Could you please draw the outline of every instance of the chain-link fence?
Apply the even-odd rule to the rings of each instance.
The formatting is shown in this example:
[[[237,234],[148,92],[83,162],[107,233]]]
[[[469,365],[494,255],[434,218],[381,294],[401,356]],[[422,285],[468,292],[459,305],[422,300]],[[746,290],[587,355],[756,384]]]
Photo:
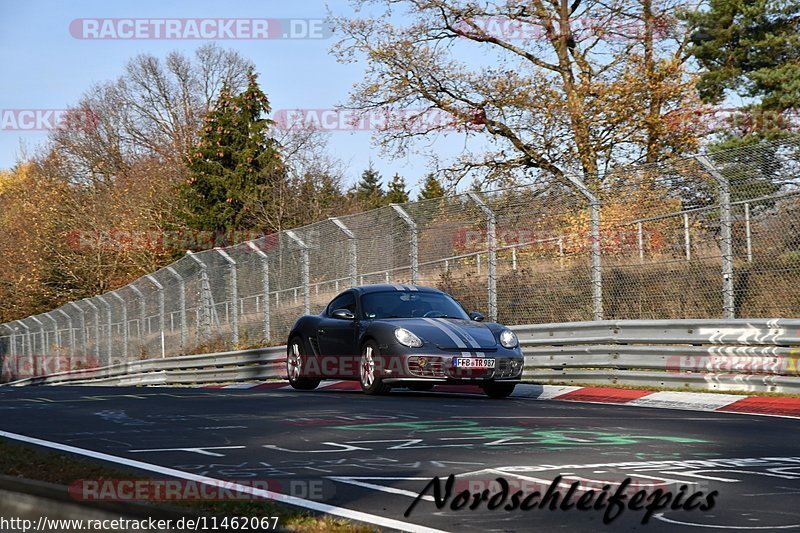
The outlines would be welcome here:
[[[452,293],[469,310],[479,310],[505,325],[610,319],[800,317],[800,141],[781,141],[611,172],[600,181],[578,183],[562,178],[507,190],[464,194],[387,207],[328,220],[227,248],[191,253],[171,265],[108,294],[67,304],[53,311],[0,325],[0,350],[3,381],[66,370],[87,369],[142,359],[282,343],[293,322],[303,313],[318,312],[337,293],[354,284],[413,283],[435,286]]]

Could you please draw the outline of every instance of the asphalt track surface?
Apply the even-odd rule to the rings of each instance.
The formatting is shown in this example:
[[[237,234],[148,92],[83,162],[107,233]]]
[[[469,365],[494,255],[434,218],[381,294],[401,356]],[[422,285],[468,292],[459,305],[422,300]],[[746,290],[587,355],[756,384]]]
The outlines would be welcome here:
[[[253,485],[264,481],[281,493],[406,524],[398,529],[421,530],[418,526],[447,531],[587,531],[800,530],[800,420],[774,417],[523,399],[492,400],[476,395],[394,391],[387,397],[369,397],[353,391],[314,391],[160,388],[39,387],[10,388],[0,388],[0,430],[217,479],[234,480]],[[544,492],[557,475],[561,475],[560,503],[572,483],[579,482],[572,503],[593,489],[596,497],[607,484],[611,492],[629,478],[628,499],[641,488],[651,495],[658,488],[673,495],[703,492],[695,502],[704,502],[709,491],[718,491],[711,511],[663,508],[642,525],[645,512],[627,509],[607,526],[603,524],[604,510],[542,509],[533,498],[529,510],[488,509],[486,500],[476,509],[449,507],[461,490],[498,492],[497,477],[509,482],[510,491]],[[403,514],[435,475],[441,478],[443,488],[449,474],[456,475],[452,495],[440,510],[430,490],[407,517]]]

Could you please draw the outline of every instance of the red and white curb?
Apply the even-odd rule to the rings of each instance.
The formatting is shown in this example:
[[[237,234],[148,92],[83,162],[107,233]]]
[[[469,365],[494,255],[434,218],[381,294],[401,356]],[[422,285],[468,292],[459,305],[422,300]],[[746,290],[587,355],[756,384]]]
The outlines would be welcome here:
[[[583,402],[698,411],[713,411],[794,418],[800,418],[800,398],[788,397],[767,397],[695,392],[653,391],[612,388],[518,384],[511,398]],[[293,390],[287,382],[266,382],[264,383],[247,383],[208,387],[228,390],[232,389]],[[315,390],[322,391],[360,391],[360,384],[355,381],[325,381]],[[436,393],[484,394],[478,386],[436,385],[432,391]]]

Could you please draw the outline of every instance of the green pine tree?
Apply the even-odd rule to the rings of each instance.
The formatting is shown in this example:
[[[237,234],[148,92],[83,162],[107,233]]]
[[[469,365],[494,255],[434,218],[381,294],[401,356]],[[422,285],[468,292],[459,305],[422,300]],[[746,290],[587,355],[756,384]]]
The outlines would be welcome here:
[[[215,245],[230,244],[227,238],[233,231],[256,228],[259,224],[259,213],[277,196],[274,192],[287,186],[287,174],[278,150],[278,142],[268,134],[273,121],[265,117],[270,113],[269,101],[258,85],[256,73],[248,73],[249,83],[247,89],[239,95],[232,95],[229,89],[223,88],[214,108],[206,117],[198,145],[188,161],[189,178],[183,191],[188,206],[187,223],[193,228],[212,231],[216,234]]]
[[[708,102],[719,103],[725,98],[726,92],[732,91],[744,97],[759,99],[759,106],[764,109],[783,110],[800,106],[800,4],[795,0],[710,0],[707,10],[690,13],[684,16],[696,30],[692,35],[693,45],[690,50],[703,69],[698,86],[702,97]]]
[[[385,205],[385,193],[383,189],[379,173],[370,165],[362,174],[361,179],[357,185],[355,191],[355,198],[364,209],[372,209]]]
[[[408,191],[406,189],[405,181],[397,172],[393,177],[389,185],[387,194],[386,195],[386,203],[405,203],[409,201]]]
[[[694,29],[690,51],[702,68],[697,88],[706,103],[719,104],[732,92],[750,102],[732,117],[730,127],[723,132],[714,149],[732,148],[765,139],[790,136],[788,119],[782,112],[800,107],[800,4],[795,0],[710,0],[706,10],[685,14],[685,18]]]
[[[426,177],[418,196],[418,200],[423,200],[441,197],[445,195],[445,190],[441,183],[436,178],[433,174],[428,174]]]

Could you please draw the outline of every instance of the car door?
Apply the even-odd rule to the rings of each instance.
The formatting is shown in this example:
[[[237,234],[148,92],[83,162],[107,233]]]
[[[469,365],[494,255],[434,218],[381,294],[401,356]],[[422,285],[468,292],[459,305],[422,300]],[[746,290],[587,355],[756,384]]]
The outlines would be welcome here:
[[[336,297],[329,305],[322,319],[318,324],[317,337],[320,349],[320,355],[324,358],[323,363],[326,374],[335,373],[329,377],[352,377],[357,375],[358,351],[356,343],[358,324],[358,315],[355,292],[348,291]],[[346,309],[350,311],[357,317],[353,320],[349,320],[332,317],[332,312],[338,309]]]

